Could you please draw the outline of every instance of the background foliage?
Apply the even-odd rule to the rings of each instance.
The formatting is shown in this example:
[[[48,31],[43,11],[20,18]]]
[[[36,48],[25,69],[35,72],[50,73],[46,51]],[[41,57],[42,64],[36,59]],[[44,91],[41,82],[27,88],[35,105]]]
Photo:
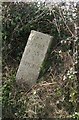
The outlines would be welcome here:
[[[78,25],[78,12],[77,7],[74,3],[70,3],[67,7],[66,3],[61,3],[57,5],[47,6],[46,3],[39,3],[33,2],[35,3],[11,2],[4,2],[2,5],[2,24],[3,28],[2,30],[2,34],[3,42],[2,40],[3,48],[2,46],[3,58],[3,118],[9,118],[7,117],[16,118],[37,117],[62,117],[73,117],[79,119],[79,109],[78,104],[79,106],[78,95],[79,84],[78,81],[78,66],[78,53],[78,48],[79,42],[78,33],[76,28]],[[31,30],[34,30],[42,32],[53,36],[51,47],[48,52],[48,55],[42,66],[38,81],[39,83],[35,86],[32,89],[29,93],[27,92],[26,88],[23,90],[16,90],[17,86],[15,84],[15,77],[18,66],[23,52],[29,36]]]

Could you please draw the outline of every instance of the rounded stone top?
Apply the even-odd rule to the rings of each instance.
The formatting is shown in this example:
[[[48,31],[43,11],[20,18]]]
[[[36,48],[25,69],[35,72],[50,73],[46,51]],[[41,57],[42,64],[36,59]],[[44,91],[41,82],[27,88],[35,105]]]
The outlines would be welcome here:
[[[35,35],[35,33],[40,35],[45,36],[52,38],[54,37],[47,34],[39,32],[40,31],[31,30],[32,35],[34,33]]]

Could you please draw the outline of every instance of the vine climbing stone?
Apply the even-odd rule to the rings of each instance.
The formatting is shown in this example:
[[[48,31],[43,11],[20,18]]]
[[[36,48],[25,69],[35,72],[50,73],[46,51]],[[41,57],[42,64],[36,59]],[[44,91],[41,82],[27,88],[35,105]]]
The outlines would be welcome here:
[[[52,40],[52,36],[50,36],[46,34],[32,30],[30,36],[29,35],[28,41],[23,54],[19,67],[17,72],[16,79],[17,83],[19,80],[19,82],[28,84],[30,87],[35,84],[39,75],[43,61],[44,61],[47,51],[50,45]]]

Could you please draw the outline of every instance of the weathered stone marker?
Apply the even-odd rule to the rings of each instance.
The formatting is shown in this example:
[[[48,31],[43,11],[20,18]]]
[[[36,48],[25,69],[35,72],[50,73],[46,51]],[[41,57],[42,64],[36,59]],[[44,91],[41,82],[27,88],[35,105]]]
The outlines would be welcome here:
[[[23,81],[23,83],[27,83],[30,87],[36,83],[37,78],[38,78],[41,67],[42,64],[44,60],[48,49],[50,45],[52,40],[52,36],[50,36],[46,34],[32,30],[30,35],[28,39],[28,41],[23,54],[19,67],[17,72],[16,79],[18,83],[20,80],[21,84]]]

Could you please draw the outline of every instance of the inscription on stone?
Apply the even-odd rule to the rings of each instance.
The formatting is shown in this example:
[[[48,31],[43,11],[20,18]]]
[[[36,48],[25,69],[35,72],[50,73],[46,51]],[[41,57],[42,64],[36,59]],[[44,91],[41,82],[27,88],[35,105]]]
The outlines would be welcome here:
[[[48,49],[50,45],[52,40],[52,36],[50,36],[46,34],[32,30],[30,35],[28,39],[28,41],[23,54],[19,67],[17,73],[16,78],[17,82],[21,80],[21,84],[23,80],[24,83],[27,83],[30,87],[36,83],[37,78],[38,78],[41,67],[42,64],[44,60]]]

